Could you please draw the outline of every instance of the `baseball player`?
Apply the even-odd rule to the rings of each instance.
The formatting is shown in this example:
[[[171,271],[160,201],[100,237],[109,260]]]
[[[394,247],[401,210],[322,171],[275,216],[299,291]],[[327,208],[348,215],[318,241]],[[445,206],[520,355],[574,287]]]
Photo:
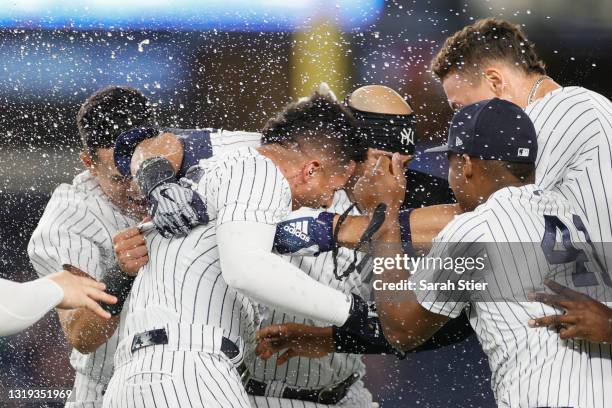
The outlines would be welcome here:
[[[244,374],[246,367],[237,363],[244,357],[253,357],[255,330],[261,317],[256,301],[293,313],[339,325],[352,322],[357,313],[362,317],[364,302],[323,285],[271,252],[277,223],[289,214],[292,207],[330,205],[334,192],[345,184],[353,166],[351,159],[364,153],[354,139],[352,117],[341,105],[324,96],[315,95],[307,100],[291,105],[268,124],[263,132],[261,148],[241,147],[203,161],[191,176],[205,205],[209,222],[190,231],[185,237],[166,239],[156,231],[145,233],[150,261],[140,272],[132,290],[125,332],[116,355],[116,369],[105,396],[104,406],[183,406],[250,406],[238,373]],[[149,157],[136,164],[136,177],[141,189],[147,195],[174,172],[171,162],[163,157]],[[137,148],[133,153],[137,163],[140,158]]]
[[[371,405],[371,397],[358,379],[363,373],[363,364],[359,355],[365,352],[394,352],[387,344],[372,345],[368,343],[347,351],[346,346],[354,344],[354,338],[346,336],[343,344],[337,344],[337,350],[343,352],[352,351],[358,355],[343,354],[333,355],[324,360],[300,361],[294,370],[277,370],[274,361],[268,362],[258,361],[250,370],[250,375],[246,382],[253,404],[292,404],[291,399],[314,406],[316,402],[335,403],[341,400],[344,406]],[[348,108],[359,114],[360,138],[373,147],[412,153],[414,138],[409,143],[403,135],[408,132],[414,135],[414,121],[411,109],[397,93],[384,86],[367,86],[357,90],[347,99]],[[329,251],[333,217],[311,210],[297,212],[277,226],[275,249],[283,253],[309,253]],[[361,283],[371,272],[370,265],[361,265],[356,273],[347,278],[334,276],[334,261],[344,270],[354,261],[361,263],[361,255],[353,255],[352,251],[340,249],[338,254],[326,253],[318,258],[295,256],[288,259],[312,277],[347,293],[354,291],[364,296],[369,296],[368,286]],[[147,154],[163,154],[171,160],[184,157],[183,149],[176,136],[167,132],[159,136],[157,130],[152,130],[152,138],[141,130],[120,136],[115,152],[118,157],[117,167],[129,173],[132,155],[144,157],[135,147],[148,149]],[[333,209],[352,214],[359,214],[358,209],[352,206],[346,193],[340,191],[335,194]],[[286,314],[279,310],[268,310],[264,324],[303,321],[308,320]],[[469,333],[460,331],[461,325],[457,324],[448,332],[454,336],[443,341],[438,337],[438,342],[443,344],[463,339]],[[174,233],[172,224],[162,218],[158,229],[162,232]],[[425,175],[408,171],[412,180],[424,180]],[[427,234],[429,230],[418,225],[414,230],[414,234]],[[370,148],[371,161],[384,152]],[[173,169],[186,169],[185,163],[174,162]],[[345,189],[350,197],[356,176]],[[167,190],[169,184],[163,184],[151,191]],[[326,398],[321,400],[319,394],[322,389],[327,389]],[[369,168],[368,162],[357,165],[362,169]],[[156,202],[161,195],[157,192],[156,196],[148,195]],[[407,194],[405,200],[413,202],[415,198]],[[174,215],[172,219],[179,225],[182,221]],[[326,237],[327,244],[317,240]],[[443,222],[442,217],[431,222]],[[311,227],[315,227],[320,230],[315,233]],[[191,214],[184,214],[184,218],[190,218]],[[298,372],[297,376],[286,374]],[[183,232],[178,227],[175,232]]]
[[[309,338],[319,346],[326,346],[323,352],[290,360],[291,351],[278,358],[270,352],[255,360],[249,370],[250,376],[244,381],[254,407],[320,407],[330,405],[353,407],[373,407],[372,397],[361,380],[365,372],[362,353],[394,353],[393,348],[376,340],[375,330],[371,330],[366,342],[360,341],[356,335],[329,326],[323,322],[300,317],[270,308],[266,312],[261,324],[265,331],[296,330],[295,337],[301,340]],[[412,109],[401,96],[391,89],[380,85],[360,87],[347,97],[345,104],[358,120],[358,135],[369,148],[367,160],[358,163],[355,172],[343,190],[336,193],[333,205],[325,211],[352,216],[353,223],[367,221],[367,217],[360,217],[360,202],[354,200],[354,186],[359,176],[372,167],[378,158],[391,152],[400,152],[407,158],[414,153],[415,133],[415,121]],[[372,277],[372,264],[361,253],[345,248],[338,248],[337,254],[327,250],[334,244],[318,238],[333,235],[315,232],[326,223],[328,232],[333,229],[331,218],[318,211],[298,211],[278,225],[275,246],[278,252],[308,255],[318,251],[318,257],[291,255],[289,261],[318,281],[349,294],[356,293],[366,300],[370,298],[370,281]],[[407,170],[408,178],[418,185],[439,185],[422,173]],[[438,338],[438,344],[462,340],[469,332],[459,333],[457,324],[453,330],[455,337],[445,341]],[[442,223],[439,229],[455,215],[452,206],[448,206],[448,216],[429,220]],[[405,201],[417,207],[425,203],[418,202],[418,198],[407,191]],[[354,241],[358,241],[368,223],[365,222],[360,231],[353,231]],[[431,229],[417,226],[413,233],[424,235]],[[344,231],[341,239],[343,244],[350,240],[348,231]],[[376,319],[372,318],[369,323],[377,326]],[[336,224],[339,216],[335,215]]]
[[[26,329],[35,323],[54,307],[61,309],[69,309],[86,308],[103,319],[108,319],[112,316],[100,306],[96,301],[112,304],[117,302],[116,297],[109,295],[104,292],[106,285],[88,278],[76,276],[67,271],[61,271],[50,275],[47,277],[24,283],[19,283],[4,279],[0,279],[0,336],[6,336],[14,334]]]
[[[555,314],[557,310],[542,303],[529,301],[531,292],[543,289],[545,279],[551,279],[601,299],[609,295],[609,275],[591,241],[590,234],[576,207],[557,192],[544,190],[534,183],[538,146],[536,132],[529,118],[521,108],[507,101],[495,98],[463,107],[452,119],[447,145],[429,150],[433,152],[447,152],[449,159],[449,182],[464,213],[453,220],[435,239],[428,259],[435,260],[409,271],[395,264],[381,274],[383,289],[374,293],[385,335],[401,349],[410,349],[427,339],[445,322],[467,308],[470,320],[488,358],[492,373],[492,388],[499,407],[608,407],[612,402],[612,394],[609,385],[612,381],[611,345],[590,343],[578,340],[563,341],[555,330],[531,330],[527,323],[533,316]],[[400,167],[394,161],[389,174],[372,176],[363,183],[388,195],[395,191],[396,197],[387,201],[388,216],[374,247],[374,257],[396,256],[400,233],[397,218],[402,184]],[[472,259],[478,267],[459,269],[461,259]],[[402,286],[400,293],[392,286],[409,282],[414,286]],[[437,260],[452,259],[451,264],[443,264]],[[500,139],[500,134],[513,136]]]
[[[39,276],[43,277],[62,269],[81,275],[88,276],[105,283],[107,291],[119,299],[114,305],[104,308],[114,316],[107,320],[85,308],[58,311],[61,324],[69,343],[74,347],[70,361],[76,372],[73,394],[75,400],[66,404],[71,407],[101,407],[102,395],[112,372],[112,360],[118,340],[116,333],[120,322],[120,313],[133,278],[119,268],[115,258],[112,238],[117,232],[137,223],[146,213],[146,204],[117,171],[113,163],[113,145],[118,134],[135,126],[152,124],[152,111],[146,98],[133,88],[113,86],[100,90],[88,98],[78,111],[77,122],[83,145],[83,151],[80,157],[87,170],[76,176],[72,184],[63,184],[56,188],[29,242],[28,251],[31,262]],[[135,274],[141,262],[148,258],[132,259],[130,274]]]
[[[611,252],[603,249],[603,243],[612,242],[612,190],[606,187],[606,180],[612,179],[612,148],[612,103],[604,96],[579,86],[562,87],[546,74],[545,65],[536,52],[533,43],[527,39],[519,27],[502,20],[487,18],[465,27],[448,38],[432,62],[432,70],[441,81],[451,107],[456,109],[479,100],[496,97],[509,100],[522,107],[532,120],[538,134],[539,154],[536,161],[536,182],[542,189],[555,191],[572,203],[580,213],[581,219],[588,224],[591,238],[608,268],[612,265]]]

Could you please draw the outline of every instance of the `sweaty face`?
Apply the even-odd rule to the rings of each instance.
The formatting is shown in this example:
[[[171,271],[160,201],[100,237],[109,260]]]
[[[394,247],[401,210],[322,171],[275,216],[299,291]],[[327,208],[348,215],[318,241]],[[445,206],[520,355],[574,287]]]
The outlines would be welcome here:
[[[113,158],[113,149],[110,148],[106,149],[98,149],[97,159],[93,164],[90,170],[97,179],[103,192],[106,194],[110,201],[128,214],[140,219],[146,215],[147,207],[146,200],[133,187],[132,183],[121,175],[115,166]]]
[[[493,98],[497,96],[491,89],[485,81],[475,76],[467,74],[461,75],[455,73],[451,73],[441,82],[450,105],[454,112],[460,109],[464,106],[484,100]]]

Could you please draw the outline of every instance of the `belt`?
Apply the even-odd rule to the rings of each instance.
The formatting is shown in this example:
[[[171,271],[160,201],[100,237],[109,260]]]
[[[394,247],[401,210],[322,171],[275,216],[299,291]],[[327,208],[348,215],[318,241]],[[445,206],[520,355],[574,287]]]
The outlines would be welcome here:
[[[280,398],[305,401],[328,405],[336,405],[346,396],[350,387],[359,379],[359,375],[355,373],[341,382],[327,387],[315,389],[286,386],[284,386],[279,396]],[[270,396],[268,392],[268,383],[250,378],[244,383],[247,393],[254,396]]]
[[[347,394],[349,389],[359,378],[359,374],[353,374],[341,382],[327,387],[317,389],[283,386],[279,396],[280,398],[305,401],[329,405],[334,405],[340,402]],[[239,347],[232,341],[226,337],[222,337],[220,351],[225,354],[234,365],[243,383],[248,394],[255,396],[270,396],[268,390],[268,383],[251,378],[248,369],[243,361]],[[131,349],[132,353],[142,348],[150,346],[168,344],[168,333],[165,328],[161,328],[148,331],[134,335],[132,342]]]
[[[131,352],[133,353],[142,348],[157,345],[166,345],[169,343],[167,330],[164,328],[159,328],[134,335],[131,347]],[[239,348],[232,340],[222,336],[221,341],[220,351],[227,356],[236,368],[242,380],[248,375],[248,371],[244,362]]]

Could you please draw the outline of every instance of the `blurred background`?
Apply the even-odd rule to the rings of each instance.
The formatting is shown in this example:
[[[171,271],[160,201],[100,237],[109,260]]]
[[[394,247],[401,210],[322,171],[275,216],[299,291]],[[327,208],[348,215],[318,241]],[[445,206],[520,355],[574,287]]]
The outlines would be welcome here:
[[[81,168],[77,159],[79,148],[75,117],[79,106],[89,94],[106,85],[119,84],[139,88],[155,102],[160,123],[170,126],[257,130],[292,98],[310,93],[322,81],[328,82],[339,97],[365,84],[387,84],[409,99],[419,115],[419,150],[443,140],[451,113],[440,86],[428,70],[430,60],[446,36],[481,17],[496,16],[521,24],[547,63],[549,74],[563,85],[584,85],[610,98],[612,91],[612,2],[604,0],[557,0],[553,1],[507,0],[422,0],[400,1],[366,0],[129,0],[0,0],[0,248],[1,277],[22,281],[35,278],[25,253],[27,242],[53,189],[61,182],[69,182]],[[382,407],[488,407],[494,405],[490,389],[488,364],[474,338],[448,349],[414,355],[401,362],[387,357],[369,357],[367,383]],[[0,388],[71,388],[73,373],[68,361],[69,350],[54,312],[31,329],[17,336],[0,339]],[[445,163],[416,157],[411,166],[445,177]],[[0,400],[0,406],[16,406]]]

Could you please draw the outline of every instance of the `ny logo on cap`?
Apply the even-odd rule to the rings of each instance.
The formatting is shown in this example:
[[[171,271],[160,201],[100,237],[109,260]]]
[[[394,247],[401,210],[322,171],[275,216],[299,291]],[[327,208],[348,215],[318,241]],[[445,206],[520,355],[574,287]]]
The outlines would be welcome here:
[[[529,155],[529,148],[518,148],[518,154],[517,152],[518,157],[528,157]]]
[[[407,129],[403,128],[401,132],[401,139],[400,141],[402,145],[406,145],[410,144],[414,145],[414,130],[412,129]]]

